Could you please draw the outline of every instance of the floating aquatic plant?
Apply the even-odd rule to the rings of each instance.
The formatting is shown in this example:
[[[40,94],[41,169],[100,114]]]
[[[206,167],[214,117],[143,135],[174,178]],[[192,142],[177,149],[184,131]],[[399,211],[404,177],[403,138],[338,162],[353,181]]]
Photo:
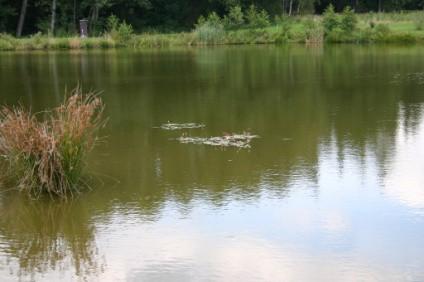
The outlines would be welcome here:
[[[182,136],[176,139],[180,142],[186,144],[200,144],[214,146],[227,147],[248,148],[252,147],[250,145],[251,140],[260,137],[249,133],[244,133],[242,134],[233,134],[216,137],[196,137]]]
[[[160,126],[159,128],[165,130],[175,130],[190,129],[194,129],[206,127],[205,126],[204,124],[188,123],[172,123],[168,122]]]
[[[99,140],[97,136],[98,130],[104,123],[102,116],[104,105],[99,97],[92,93],[83,96],[80,88],[76,88],[64,103],[51,111],[38,114],[34,114],[21,107],[3,107],[0,111],[0,155],[2,159],[2,172],[15,181],[19,190],[38,196],[44,193],[64,198],[71,196],[81,188],[84,184],[81,176],[85,167],[85,158],[88,152],[92,150]]]

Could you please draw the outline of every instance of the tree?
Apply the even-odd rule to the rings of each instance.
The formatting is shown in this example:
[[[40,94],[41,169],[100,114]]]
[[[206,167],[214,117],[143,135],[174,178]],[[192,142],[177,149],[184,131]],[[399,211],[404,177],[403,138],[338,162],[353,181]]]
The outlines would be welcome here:
[[[20,14],[18,23],[16,32],[16,36],[19,37],[22,35],[22,32],[25,20],[28,3],[28,0],[22,0],[22,2]]]
[[[52,0],[51,17],[50,31],[53,36],[54,34],[55,28],[56,14],[56,10],[57,0]]]

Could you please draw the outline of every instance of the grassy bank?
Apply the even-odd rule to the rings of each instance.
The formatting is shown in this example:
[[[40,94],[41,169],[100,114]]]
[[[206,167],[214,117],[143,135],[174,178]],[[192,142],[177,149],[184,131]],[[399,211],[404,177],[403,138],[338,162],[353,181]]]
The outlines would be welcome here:
[[[259,11],[248,20],[243,19],[248,17],[243,14],[231,18],[226,16],[222,18],[213,13],[206,18],[202,18],[192,31],[180,33],[156,33],[134,34],[129,26],[122,27],[116,26],[100,37],[87,38],[83,39],[78,37],[54,38],[38,34],[28,37],[18,39],[6,34],[0,34],[0,50],[37,50],[111,48],[125,47],[138,48],[154,48],[178,46],[185,46],[255,44],[313,43],[388,43],[405,44],[424,43],[424,12],[380,13],[355,14],[346,10],[343,14],[336,14],[328,10],[323,16],[312,16],[280,17],[270,20],[268,15],[264,15]]]

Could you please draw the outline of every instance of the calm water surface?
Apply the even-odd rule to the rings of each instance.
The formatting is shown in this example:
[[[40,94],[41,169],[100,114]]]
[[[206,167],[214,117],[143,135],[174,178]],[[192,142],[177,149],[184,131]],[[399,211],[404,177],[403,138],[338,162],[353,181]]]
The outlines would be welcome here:
[[[86,89],[102,90],[110,121],[103,132],[109,140],[90,156],[90,170],[97,180],[93,190],[68,203],[31,200],[14,192],[2,190],[0,197],[0,281],[82,281],[424,281],[424,47],[374,47],[342,46],[319,48],[291,47],[253,47],[143,51],[0,53],[0,102],[10,104],[23,103],[36,111],[57,105],[63,98],[65,88],[71,89],[79,82]],[[225,149],[179,143],[174,139],[184,133],[193,136],[211,136],[247,131],[262,137],[253,141],[251,149]],[[164,131],[156,127],[168,121],[204,123],[206,128],[178,131]]]

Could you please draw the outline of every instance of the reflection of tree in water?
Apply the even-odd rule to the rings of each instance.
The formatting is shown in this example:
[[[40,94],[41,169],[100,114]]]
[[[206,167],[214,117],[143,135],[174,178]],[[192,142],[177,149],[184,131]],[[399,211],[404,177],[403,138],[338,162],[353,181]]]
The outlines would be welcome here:
[[[105,186],[106,193],[93,192],[103,202],[114,197],[126,205],[130,202],[141,208],[146,216],[153,216],[170,200],[189,205],[194,198],[206,199],[217,205],[222,205],[231,198],[248,200],[260,197],[265,188],[283,196],[288,193],[291,185],[302,177],[302,181],[312,185],[317,182],[319,163],[325,151],[336,151],[342,172],[346,160],[355,160],[365,171],[369,155],[374,158],[383,178],[395,147],[394,140],[401,120],[405,122],[404,129],[412,129],[420,122],[421,110],[412,106],[422,101],[420,85],[410,83],[391,84],[394,74],[420,72],[424,61],[420,48],[339,46],[309,49],[298,46],[286,47],[190,49],[162,51],[93,53],[61,54],[61,61],[50,57],[49,63],[43,62],[43,56],[19,58],[28,68],[37,68],[36,75],[50,73],[51,78],[59,88],[79,81],[93,88],[105,90],[105,100],[110,118],[108,157],[96,156],[93,160],[96,169],[122,181],[118,189]],[[151,128],[168,121],[205,123],[207,128],[192,133],[210,136],[248,130],[263,137],[254,141],[252,150],[244,151],[211,149],[200,146],[185,146],[169,140],[176,135]],[[41,93],[36,100],[48,105],[53,93],[44,93],[35,82],[39,77],[29,81],[34,92]],[[14,66],[14,59],[6,56],[5,64],[18,75],[23,70]]]
[[[0,85],[13,85],[14,92],[3,98],[11,103],[20,99],[14,93],[24,93],[23,102],[33,105],[37,110],[56,103],[57,91],[80,81],[87,87],[104,90],[108,114],[111,119],[106,133],[109,137],[108,144],[99,149],[107,152],[107,157],[100,153],[91,159],[92,169],[120,180],[119,184],[108,183],[75,202],[61,203],[32,201],[15,195],[4,196],[0,204],[0,232],[9,254],[18,260],[23,275],[47,271],[53,268],[64,268],[69,263],[77,274],[82,276],[101,271],[102,266],[97,253],[94,228],[91,223],[97,210],[106,222],[114,210],[135,211],[141,221],[155,221],[170,202],[184,211],[189,210],[197,200],[206,201],[217,207],[225,206],[230,200],[254,201],[262,196],[263,192],[271,192],[285,198],[296,181],[312,187],[318,182],[320,161],[326,152],[335,153],[343,173],[345,161],[357,161],[359,169],[367,170],[367,157],[373,156],[383,178],[396,148],[395,140],[399,127],[398,121],[403,122],[403,129],[409,132],[417,130],[422,114],[422,108],[415,105],[423,102],[420,85],[412,83],[390,84],[394,73],[419,72],[424,64],[420,49],[349,47],[306,49],[297,46],[284,48],[227,48],[176,50],[157,52],[123,52],[62,54],[59,61],[51,54],[48,61],[43,55],[31,56],[3,55],[0,73]],[[169,139],[180,135],[152,128],[168,121],[205,123],[207,128],[190,131],[193,135],[210,136],[247,130],[262,137],[253,141],[251,150],[223,150],[201,146],[183,145]],[[52,80],[52,88],[38,82]],[[31,79],[20,80],[19,77],[28,77],[31,72]],[[5,69],[10,75],[1,75]]]
[[[230,48],[148,53],[144,56],[128,53],[106,59],[110,62],[106,77],[114,81],[108,91],[115,94],[106,97],[109,113],[112,117],[109,129],[111,153],[115,158],[99,165],[99,169],[120,179],[122,189],[129,193],[110,192],[124,202],[132,201],[135,194],[140,207],[154,210],[170,199],[188,206],[193,199],[206,199],[219,206],[232,198],[248,200],[258,198],[265,188],[283,196],[299,178],[312,186],[317,182],[319,163],[325,152],[336,151],[342,172],[346,161],[356,161],[360,170],[366,171],[368,157],[374,158],[383,178],[395,148],[395,136],[399,128],[398,121],[403,120],[409,129],[420,122],[421,110],[414,110],[412,105],[423,100],[418,94],[420,86],[415,84],[390,84],[394,73],[418,71],[422,67],[424,60],[419,54],[419,49],[351,47],[304,49],[297,46],[284,48]],[[205,129],[189,131],[194,135],[209,136],[248,130],[263,137],[254,141],[251,151],[221,150],[198,146],[182,145],[168,139],[180,134],[151,129],[169,120],[175,122],[198,122],[207,124]],[[122,86],[113,73],[120,73],[133,82],[125,85],[126,95],[119,95]],[[99,85],[108,82],[99,77]]]
[[[99,272],[102,266],[97,253],[94,238],[94,227],[90,225],[90,215],[86,208],[77,202],[57,202],[47,199],[33,200],[14,194],[4,196],[1,201],[1,207],[0,230],[2,238],[6,245],[1,248],[12,258],[17,259],[20,276],[32,276],[38,273],[45,273],[53,269],[66,269],[70,266],[74,270],[74,274],[81,277]]]

